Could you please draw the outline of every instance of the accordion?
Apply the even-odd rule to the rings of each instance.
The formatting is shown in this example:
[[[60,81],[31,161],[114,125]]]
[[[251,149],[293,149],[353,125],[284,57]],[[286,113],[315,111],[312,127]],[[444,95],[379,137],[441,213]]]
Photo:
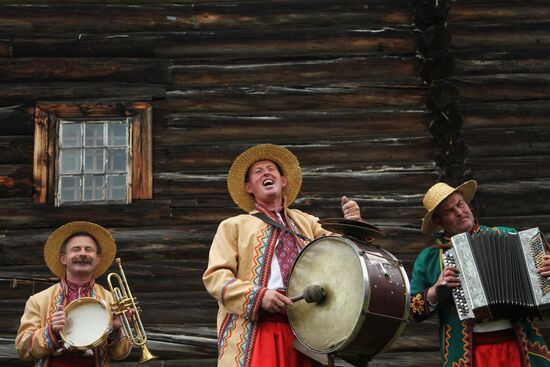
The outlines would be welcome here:
[[[534,228],[516,233],[502,233],[495,231],[478,232],[474,234],[462,233],[452,237],[452,248],[443,254],[443,262],[445,266],[450,265],[457,267],[461,285],[451,290],[460,320],[472,319],[478,321],[500,319],[516,319],[527,316],[539,316],[550,307],[550,281],[536,273],[536,269],[541,265],[545,254],[545,243],[538,228]]]

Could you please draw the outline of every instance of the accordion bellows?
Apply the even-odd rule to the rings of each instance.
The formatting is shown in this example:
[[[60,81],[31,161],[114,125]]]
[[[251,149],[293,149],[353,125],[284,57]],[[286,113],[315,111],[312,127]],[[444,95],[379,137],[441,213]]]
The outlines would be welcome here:
[[[536,268],[541,265],[545,254],[543,237],[537,227],[516,233],[502,233],[495,231],[478,232],[474,234],[464,233],[453,236],[451,240],[453,247],[443,254],[443,261],[445,265],[452,265],[458,268],[461,286],[452,289],[452,294],[460,320],[473,319],[478,321],[502,319],[517,319],[527,316],[540,316],[546,309],[550,308],[550,281],[536,273]]]

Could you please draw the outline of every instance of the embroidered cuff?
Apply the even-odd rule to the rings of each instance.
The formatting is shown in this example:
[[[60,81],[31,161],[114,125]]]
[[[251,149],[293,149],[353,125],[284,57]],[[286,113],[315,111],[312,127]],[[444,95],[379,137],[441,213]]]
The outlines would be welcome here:
[[[268,289],[265,287],[260,286],[255,297],[253,305],[251,310],[250,319],[255,322],[258,318],[261,307],[262,301],[265,294]]]
[[[51,351],[53,351],[59,348],[63,345],[63,342],[60,336],[56,335],[53,329],[51,322],[48,322],[46,329],[44,333],[44,336],[47,347]]]

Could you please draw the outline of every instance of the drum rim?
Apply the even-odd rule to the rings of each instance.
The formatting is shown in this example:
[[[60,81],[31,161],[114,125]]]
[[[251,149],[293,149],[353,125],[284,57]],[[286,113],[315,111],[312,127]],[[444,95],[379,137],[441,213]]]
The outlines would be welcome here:
[[[300,342],[308,349],[317,353],[328,353],[337,352],[344,349],[355,340],[355,338],[362,328],[365,317],[365,313],[368,309],[368,305],[370,298],[370,292],[367,291],[370,287],[366,262],[363,256],[362,251],[352,239],[345,236],[339,236],[331,235],[317,238],[302,249],[298,255],[291,270],[290,278],[299,259],[308,247],[317,242],[330,238],[339,240],[351,246],[352,248],[358,255],[364,282],[363,285],[363,303],[360,314],[353,329],[347,338],[342,342],[336,346],[327,350],[319,350],[311,347],[305,343],[302,337],[295,332],[295,328],[292,321],[291,313],[287,313],[287,317],[293,333]]]
[[[64,329],[60,331],[60,335],[62,340],[68,345],[76,349],[81,350],[85,350],[93,348],[98,346],[102,344],[105,337],[111,327],[112,323],[112,316],[110,311],[105,300],[100,299],[92,297],[81,297],[81,298],[74,300],[67,305],[64,309],[67,317],[68,317],[69,312],[81,304],[92,303],[98,304],[104,308],[107,312],[108,318],[107,327],[102,335],[92,343],[88,344],[89,345],[76,346],[68,339]]]

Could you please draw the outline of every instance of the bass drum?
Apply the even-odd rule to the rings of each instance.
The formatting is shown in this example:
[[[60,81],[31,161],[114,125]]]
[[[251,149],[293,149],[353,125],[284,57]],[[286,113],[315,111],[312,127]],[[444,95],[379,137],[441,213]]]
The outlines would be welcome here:
[[[400,262],[388,251],[349,237],[325,236],[314,241],[304,248],[297,258],[290,276],[287,292],[289,298],[302,295],[305,288],[311,285],[321,285],[326,291],[326,297],[317,303],[307,303],[303,301],[297,301],[287,309],[290,324],[295,336],[309,349],[318,353],[337,355],[343,359],[353,363],[368,360],[387,349],[403,330],[408,316],[410,299],[408,277]]]
[[[80,350],[84,350],[93,348],[103,344],[110,328],[111,320],[111,314],[106,305],[105,301],[89,297],[85,297],[72,301],[65,309],[67,320],[67,324],[64,329],[60,332],[61,337],[67,345]]]

